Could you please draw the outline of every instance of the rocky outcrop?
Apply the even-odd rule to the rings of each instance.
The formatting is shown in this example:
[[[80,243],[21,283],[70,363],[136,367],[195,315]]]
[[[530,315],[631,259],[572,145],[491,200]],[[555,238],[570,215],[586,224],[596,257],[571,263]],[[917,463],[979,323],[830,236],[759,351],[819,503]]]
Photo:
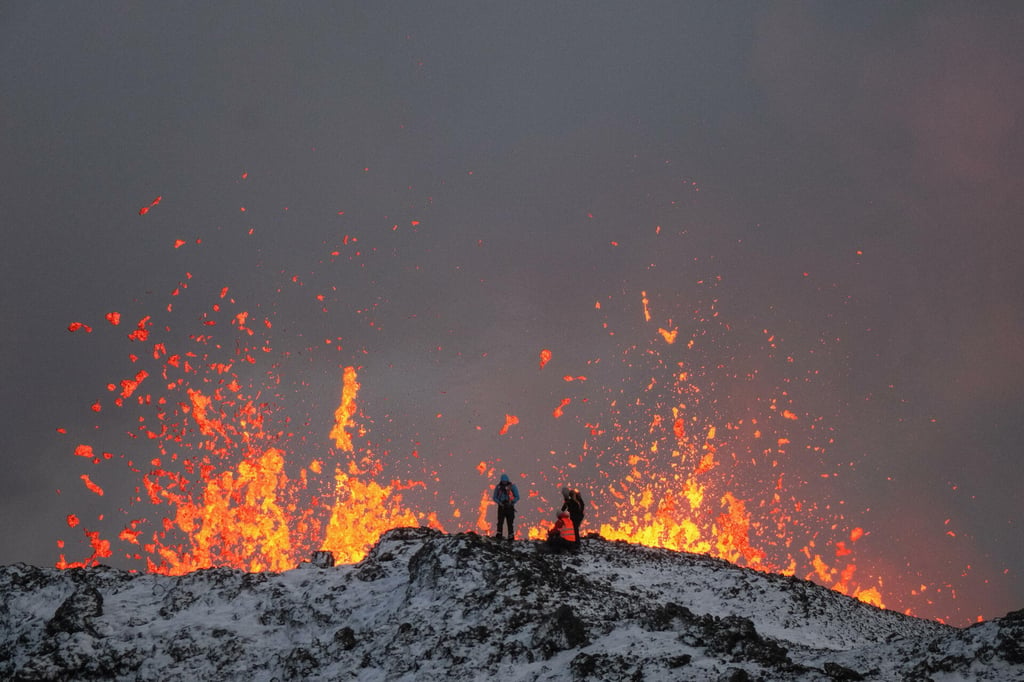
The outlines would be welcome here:
[[[444,680],[691,680],[698,682],[972,679],[1005,681],[1024,678],[1024,611],[962,630],[885,611],[803,581],[738,568],[720,560],[587,537],[579,554],[546,554],[533,541],[501,542],[471,534],[446,535],[429,529],[398,529],[385,534],[360,564],[337,566],[325,555],[283,574],[251,574],[217,567],[177,577],[132,574],[108,568],[62,571],[15,565],[0,569],[0,680],[303,680],[307,679]]]

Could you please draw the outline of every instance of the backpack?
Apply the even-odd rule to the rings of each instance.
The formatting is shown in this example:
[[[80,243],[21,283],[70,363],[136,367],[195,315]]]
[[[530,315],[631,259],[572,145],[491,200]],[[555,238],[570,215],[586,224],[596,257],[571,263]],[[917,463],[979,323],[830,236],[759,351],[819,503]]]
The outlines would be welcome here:
[[[566,502],[566,506],[571,515],[582,517],[584,516],[584,502],[582,497],[578,490],[573,490],[570,494]],[[573,515],[574,507],[579,509]]]

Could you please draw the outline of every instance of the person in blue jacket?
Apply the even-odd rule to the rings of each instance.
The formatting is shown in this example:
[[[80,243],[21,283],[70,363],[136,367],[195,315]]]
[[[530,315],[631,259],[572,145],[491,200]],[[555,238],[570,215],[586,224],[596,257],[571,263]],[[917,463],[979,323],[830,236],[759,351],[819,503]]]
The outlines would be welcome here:
[[[503,538],[503,524],[507,526],[509,541],[514,539],[513,523],[515,514],[515,505],[521,499],[517,486],[512,482],[507,474],[503,473],[498,484],[495,486],[492,498],[497,505],[497,538]]]

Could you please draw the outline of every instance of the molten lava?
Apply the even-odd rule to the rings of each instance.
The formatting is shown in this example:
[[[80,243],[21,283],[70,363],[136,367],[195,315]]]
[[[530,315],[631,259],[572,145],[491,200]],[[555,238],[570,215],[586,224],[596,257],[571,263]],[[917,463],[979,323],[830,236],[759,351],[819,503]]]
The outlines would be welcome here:
[[[449,520],[442,522],[440,509],[411,508],[404,500],[404,491],[428,488],[424,480],[381,480],[385,465],[365,441],[367,433],[358,402],[360,381],[356,367],[343,367],[340,398],[331,425],[322,425],[334,446],[296,467],[300,458],[284,432],[267,429],[278,417],[278,409],[258,399],[260,388],[243,386],[237,367],[257,363],[256,355],[272,347],[268,339],[256,339],[253,347],[238,346],[233,361],[190,352],[170,352],[165,341],[151,342],[169,395],[138,394],[152,374],[142,368],[115,386],[117,407],[157,405],[158,428],[139,427],[148,440],[160,443],[159,454],[142,473],[135,504],[150,506],[160,523],[134,518],[116,534],[127,559],[144,561],[146,571],[178,574],[217,565],[253,571],[282,571],[294,567],[316,549],[330,550],[340,562],[357,562],[384,531],[397,526],[427,525],[442,530],[490,531],[492,508],[488,489],[499,470],[490,462],[479,463],[482,493],[464,500],[451,496]],[[591,500],[586,524],[606,538],[707,554],[762,570],[801,574],[880,606],[880,586],[855,583],[855,564],[847,561],[863,531],[858,527],[834,543],[836,566],[824,559],[811,542],[800,545],[799,500],[785,497],[781,472],[767,485],[737,483],[747,460],[774,469],[794,435],[786,425],[801,421],[796,411],[772,405],[772,416],[713,425],[702,408],[705,392],[681,361],[665,359],[652,347],[627,350],[635,371],[649,377],[633,404],[614,396],[607,405],[606,424],[584,423],[582,448],[586,456],[599,460],[608,479],[576,482]],[[112,555],[111,542],[90,528],[82,529],[93,554],[82,561],[59,560],[60,567],[91,565]],[[541,504],[536,520],[526,522],[528,537],[543,538],[549,515]],[[241,338],[253,337],[246,312],[227,313]],[[148,342],[151,320],[147,315],[130,335],[131,342]],[[562,398],[550,418],[561,419],[577,394]],[[79,444],[73,454],[101,463],[90,444]],[[677,332],[658,328],[654,337],[673,348]],[[520,417],[505,413],[499,436],[507,436]],[[102,496],[102,489],[85,473],[81,478],[88,489]],[[568,374],[563,380],[584,389],[585,376]],[[645,322],[653,316],[645,292],[642,311]],[[541,369],[552,359],[551,351],[541,352]],[[77,516],[69,515],[69,528],[84,525]],[[573,472],[562,468],[558,477],[569,481]],[[472,515],[462,512],[465,505],[476,508]],[[474,519],[468,528],[461,518]]]
[[[534,468],[516,472],[526,494],[518,512],[523,534],[540,539],[551,522],[560,486],[569,483],[582,490],[588,503],[584,532],[596,531],[605,538],[708,554],[760,570],[796,574],[881,606],[881,581],[869,575],[858,581],[854,546],[867,532],[808,500],[803,489],[831,445],[819,419],[777,386],[763,386],[756,370],[734,370],[706,350],[727,345],[731,328],[720,319],[713,300],[685,311],[659,316],[656,291],[630,292],[629,318],[644,341],[618,348],[619,356],[581,359],[560,348],[525,354],[515,370],[523,383],[558,383],[536,406],[510,405],[480,416],[485,426],[468,426],[443,445],[415,432],[409,458],[388,447],[395,424],[377,425],[380,404],[363,405],[361,381],[371,388],[379,378],[358,368],[349,354],[341,364],[316,364],[316,372],[342,384],[333,420],[318,405],[322,398],[310,385],[290,393],[281,388],[302,354],[278,350],[272,315],[242,309],[225,286],[216,286],[183,340],[169,324],[192,285],[190,272],[170,294],[177,301],[161,312],[143,315],[128,334],[130,369],[108,384],[110,409],[92,401],[96,418],[131,413],[127,444],[82,442],[70,448],[77,464],[104,467],[122,459],[136,484],[129,508],[113,530],[96,530],[113,522],[68,514],[68,528],[80,529],[87,557],[70,561],[61,553],[59,567],[88,566],[110,558],[153,572],[178,574],[219,565],[251,571],[285,571],[322,549],[332,551],[339,562],[358,562],[383,532],[393,527],[426,525],[448,532],[492,532],[494,510],[489,491],[506,465],[496,454],[458,458],[459,440],[484,432],[497,446],[553,428],[572,430],[576,441],[569,454],[553,451]],[[343,354],[342,335],[316,333],[317,345]],[[91,473],[80,476],[87,490],[104,495]],[[106,470],[94,477],[105,484],[125,473]],[[320,292],[312,297],[325,314],[331,297]],[[118,328],[122,313],[109,313],[105,327]],[[281,279],[298,290],[304,284],[295,274]],[[774,353],[779,342],[765,330],[766,346]],[[345,236],[334,257],[358,241]],[[93,331],[89,325],[75,321],[67,329]],[[601,377],[613,375],[622,381],[601,386]],[[593,315],[610,316],[598,302]],[[85,441],[107,437],[98,429]],[[450,449],[432,458],[423,453]]]

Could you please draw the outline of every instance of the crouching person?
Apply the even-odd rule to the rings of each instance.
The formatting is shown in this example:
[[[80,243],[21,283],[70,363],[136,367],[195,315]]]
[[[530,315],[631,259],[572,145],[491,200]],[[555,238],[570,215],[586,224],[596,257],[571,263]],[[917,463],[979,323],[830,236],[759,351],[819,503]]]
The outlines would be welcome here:
[[[568,512],[560,511],[555,526],[548,531],[547,546],[554,551],[577,551],[578,547],[576,528]]]

